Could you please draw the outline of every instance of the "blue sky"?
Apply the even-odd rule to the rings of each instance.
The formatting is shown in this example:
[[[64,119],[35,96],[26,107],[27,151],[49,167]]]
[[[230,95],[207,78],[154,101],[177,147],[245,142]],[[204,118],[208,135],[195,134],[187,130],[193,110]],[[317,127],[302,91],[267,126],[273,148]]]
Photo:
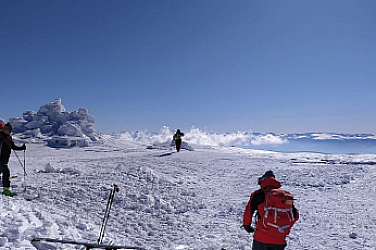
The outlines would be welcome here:
[[[186,129],[192,126],[217,132],[246,131],[286,133],[291,132],[319,132],[376,133],[376,1],[370,0],[306,0],[237,1],[209,0],[175,0],[157,1],[129,0],[105,1],[87,0],[67,1],[0,0],[0,72],[1,98],[0,117],[6,118],[20,116],[27,110],[37,111],[40,106],[60,97],[68,112],[83,107],[96,117],[96,128],[103,132],[114,132],[145,129],[157,131],[163,126]]]

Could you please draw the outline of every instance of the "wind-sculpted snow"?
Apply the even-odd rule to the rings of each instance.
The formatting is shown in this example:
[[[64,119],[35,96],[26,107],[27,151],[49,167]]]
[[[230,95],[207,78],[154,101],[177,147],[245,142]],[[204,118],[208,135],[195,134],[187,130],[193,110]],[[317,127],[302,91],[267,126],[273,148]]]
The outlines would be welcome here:
[[[0,196],[0,249],[34,249],[29,240],[35,237],[45,237],[96,242],[98,237],[109,193],[114,183],[119,186],[120,192],[116,193],[103,243],[136,246],[150,249],[251,249],[251,236],[241,229],[243,212],[251,192],[258,188],[257,179],[267,170],[273,170],[285,189],[289,190],[294,195],[301,217],[291,232],[286,249],[327,250],[337,249],[374,250],[376,229],[376,216],[374,204],[376,197],[376,165],[367,163],[376,162],[376,155],[333,155],[313,153],[281,153],[235,148],[205,147],[192,144],[194,151],[184,150],[178,152],[169,148],[147,147],[111,136],[104,138],[103,144],[86,148],[54,149],[38,144],[29,144],[26,156],[26,186],[29,191],[39,192],[41,198],[27,202],[21,195],[12,198]],[[13,191],[23,191],[23,171],[17,159],[13,155],[9,164],[12,174],[19,176],[12,179]],[[74,249],[69,247],[49,243],[41,249]]]

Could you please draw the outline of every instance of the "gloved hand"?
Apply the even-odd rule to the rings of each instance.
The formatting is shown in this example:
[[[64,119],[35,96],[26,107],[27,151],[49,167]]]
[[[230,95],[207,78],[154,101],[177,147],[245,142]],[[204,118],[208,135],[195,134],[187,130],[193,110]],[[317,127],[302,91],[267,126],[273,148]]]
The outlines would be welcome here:
[[[250,225],[243,225],[244,229],[249,233],[253,233],[254,232],[254,228]]]
[[[26,150],[26,145],[24,143],[21,147],[22,150]]]

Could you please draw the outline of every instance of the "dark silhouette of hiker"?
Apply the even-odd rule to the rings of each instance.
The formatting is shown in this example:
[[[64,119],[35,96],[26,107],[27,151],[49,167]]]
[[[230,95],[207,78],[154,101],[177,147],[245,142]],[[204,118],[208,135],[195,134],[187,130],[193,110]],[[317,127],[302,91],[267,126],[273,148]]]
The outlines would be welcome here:
[[[12,127],[10,123],[8,123],[3,126],[0,126],[2,128],[0,131],[0,174],[2,174],[3,190],[2,194],[7,196],[11,196],[11,198],[14,194],[10,191],[10,172],[8,166],[8,164],[12,149],[13,150],[26,150],[26,147],[24,143],[21,147],[15,145],[11,137]]]
[[[180,130],[181,129],[177,129],[177,132],[174,134],[173,139],[175,142],[177,152],[179,152],[180,151],[182,139],[180,138],[184,136],[184,132],[183,134]]]

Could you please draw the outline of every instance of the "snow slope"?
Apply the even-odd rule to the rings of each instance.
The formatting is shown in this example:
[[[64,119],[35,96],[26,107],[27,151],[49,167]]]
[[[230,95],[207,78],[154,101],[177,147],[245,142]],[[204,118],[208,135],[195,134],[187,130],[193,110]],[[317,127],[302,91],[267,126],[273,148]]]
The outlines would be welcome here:
[[[251,249],[251,236],[241,229],[243,212],[251,192],[257,188],[257,178],[267,170],[273,170],[285,188],[296,197],[296,205],[301,214],[301,218],[292,230],[286,249],[358,249],[375,250],[376,216],[374,202],[376,198],[376,155],[336,155],[313,153],[278,153],[248,149],[199,146],[191,144],[195,151],[184,150],[178,153],[168,147],[149,147],[116,137],[107,136],[102,144],[86,148],[54,149],[38,143],[27,144],[26,167],[28,174],[24,184],[22,168],[14,154],[10,159],[11,174],[19,177],[12,179],[13,190],[22,191],[25,183],[29,192],[39,192],[42,198],[27,202],[21,195],[17,197],[0,197],[0,249],[35,249],[29,241],[35,237],[47,237],[96,242],[98,237],[109,193],[114,182],[120,187],[120,192],[116,193],[104,241],[118,245],[130,245],[153,249]],[[47,244],[43,249],[76,249],[72,246],[66,246]],[[22,151],[18,156],[23,159]]]

